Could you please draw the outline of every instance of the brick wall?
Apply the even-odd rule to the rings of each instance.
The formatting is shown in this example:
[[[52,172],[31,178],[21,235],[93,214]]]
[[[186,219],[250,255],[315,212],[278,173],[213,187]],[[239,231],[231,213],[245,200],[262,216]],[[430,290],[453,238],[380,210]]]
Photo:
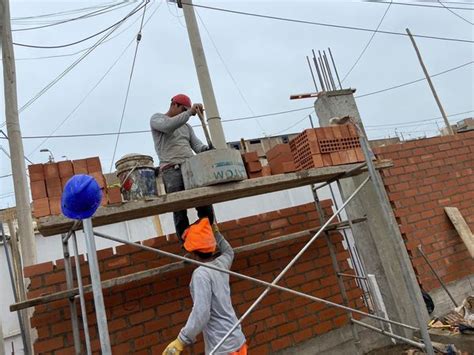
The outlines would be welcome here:
[[[417,246],[421,244],[430,261],[445,283],[455,281],[474,273],[474,260],[470,258],[468,251],[444,211],[444,207],[450,206],[458,208],[472,230],[474,230],[474,131],[462,134],[418,140],[376,148],[375,151],[379,158],[392,159],[394,166],[381,172],[392,206],[421,285],[428,291],[441,286],[430,271],[429,267],[417,250]]]
[[[108,319],[110,338],[114,354],[160,354],[166,345],[176,337],[189,315],[192,305],[188,286],[193,268],[183,269],[103,291]],[[264,299],[260,306],[244,321],[243,328],[249,342],[250,352],[256,354],[270,354],[347,324],[346,315],[340,310],[284,293],[272,290]],[[280,210],[222,223],[219,228],[234,247],[245,245],[318,226],[318,216],[312,203],[296,207]],[[342,301],[326,243],[321,237],[307,251],[296,265],[289,272],[279,284],[339,303]],[[56,354],[73,354],[73,344],[69,309],[66,299],[36,307],[30,324],[38,330],[38,340],[34,343],[35,353]],[[236,255],[231,270],[271,282],[304,245],[306,239],[282,243]],[[173,262],[150,252],[142,251],[132,246],[118,246],[115,251],[111,248],[99,251],[98,256],[103,280],[160,266]],[[25,268],[25,273],[31,280],[28,297],[32,298],[43,294],[65,289],[64,262],[59,260],[54,263],[45,263]],[[250,282],[231,277],[232,300],[238,316],[242,314],[264,289]],[[92,302],[92,294],[87,294],[88,318],[93,349],[98,354],[99,342]],[[341,235],[334,232],[331,237],[337,248],[337,257],[343,271],[350,272],[347,260],[348,252],[343,249]],[[347,280],[346,284],[351,305],[364,310],[360,291],[353,280]],[[143,242],[144,244],[177,253],[181,252],[176,242],[169,243],[161,236]],[[185,353],[199,354],[203,352],[202,335],[197,343]],[[81,255],[81,265],[85,284],[90,283],[87,265]],[[327,214],[331,214],[329,201],[322,201]]]

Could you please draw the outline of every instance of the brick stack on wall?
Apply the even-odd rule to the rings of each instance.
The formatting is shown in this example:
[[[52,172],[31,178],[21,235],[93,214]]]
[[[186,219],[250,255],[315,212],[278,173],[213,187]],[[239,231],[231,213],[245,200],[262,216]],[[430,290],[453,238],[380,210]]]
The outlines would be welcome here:
[[[266,157],[269,165],[271,169],[271,173],[274,175],[293,172],[297,170],[293,159],[293,155],[290,148],[289,144],[278,144],[268,151],[266,153]]]
[[[444,207],[457,207],[472,230],[474,230],[474,131],[461,134],[423,139],[376,148],[375,152],[379,158],[393,160],[394,167],[382,170],[382,177],[414,267],[423,288],[428,291],[440,287],[439,283],[431,272],[428,266],[417,250],[417,246],[421,244],[424,252],[445,283],[455,281],[474,273],[474,261],[470,256],[467,249],[444,211]]]
[[[176,337],[191,311],[192,303],[188,287],[193,267],[183,269],[105,290],[104,297],[113,352],[117,354],[160,354],[166,345]],[[243,328],[248,340],[251,354],[269,354],[296,345],[347,324],[347,316],[343,311],[285,293],[272,291],[265,298],[258,308],[244,321]],[[313,203],[221,223],[220,228],[234,248],[240,246],[316,227],[320,223]],[[342,304],[342,299],[325,240],[321,238],[316,241],[283,279],[281,285]],[[34,344],[35,352],[45,354],[73,354],[73,344],[70,318],[67,299],[36,307],[30,324],[38,331],[38,338]],[[271,282],[297,253],[309,238],[305,238],[273,245],[248,252],[237,253],[231,270]],[[132,246],[117,246],[115,251],[111,248],[99,251],[98,257],[103,280],[154,268],[174,262]],[[59,260],[54,264],[50,262],[25,268],[25,275],[31,279],[28,298],[65,289],[64,262]],[[264,289],[250,282],[231,277],[232,301],[239,316],[243,313]],[[93,350],[99,352],[99,343],[91,294],[87,294],[88,317]],[[338,259],[343,272],[351,272],[348,262],[349,253],[343,248],[341,234],[334,232],[331,237],[336,246]],[[169,244],[163,236],[143,241],[143,244],[176,253],[182,252],[175,239]],[[350,278],[346,283],[351,306],[363,309],[362,292]],[[196,344],[184,354],[203,354],[202,335]],[[85,284],[90,283],[87,265],[81,255],[81,266]],[[323,201],[323,206],[327,214],[331,213],[330,201]]]
[[[33,213],[36,218],[61,214],[61,204],[60,202],[62,193],[67,182],[73,175],[82,174],[88,174],[95,178],[103,192],[103,196],[102,205],[117,203],[122,201],[119,187],[107,188],[99,157],[91,157],[91,158],[69,161],[62,161],[57,163],[37,164],[28,166],[30,181],[30,186],[33,203]]]

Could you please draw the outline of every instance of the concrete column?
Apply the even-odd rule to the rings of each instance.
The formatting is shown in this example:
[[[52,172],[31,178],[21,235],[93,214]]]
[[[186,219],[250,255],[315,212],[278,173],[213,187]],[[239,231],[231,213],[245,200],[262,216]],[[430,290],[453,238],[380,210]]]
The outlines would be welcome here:
[[[367,272],[376,276],[387,310],[389,318],[395,320],[415,326],[419,326],[415,316],[414,307],[422,307],[423,316],[428,322],[428,316],[420,291],[419,296],[419,305],[414,304],[410,300],[407,286],[403,280],[401,265],[407,265],[411,275],[412,282],[416,284],[416,278],[405,248],[399,253],[394,252],[400,245],[401,235],[398,228],[391,228],[387,226],[375,190],[371,183],[366,186],[346,209],[350,218],[367,217],[367,223],[355,224],[353,230],[355,243]],[[363,129],[363,125],[353,94],[355,90],[351,89],[323,93],[315,102],[315,109],[321,127],[329,125],[329,121],[332,117],[349,115],[355,118]],[[343,196],[349,196],[362,181],[366,178],[367,174],[362,174],[356,177],[341,179],[342,192]],[[411,336],[410,331],[395,326],[395,332],[400,335]],[[393,214],[388,197],[385,202],[389,207],[391,224],[397,223]]]

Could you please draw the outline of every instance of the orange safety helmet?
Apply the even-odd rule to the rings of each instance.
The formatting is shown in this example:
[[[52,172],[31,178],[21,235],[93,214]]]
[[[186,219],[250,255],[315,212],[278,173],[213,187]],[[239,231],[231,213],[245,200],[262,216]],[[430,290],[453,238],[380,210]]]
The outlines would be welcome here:
[[[184,243],[184,247],[188,252],[192,252],[196,251],[204,253],[213,253],[216,249],[216,242],[210,222],[207,217],[199,220],[186,229],[182,236]]]
[[[191,100],[187,95],[181,94],[176,94],[171,100],[172,104],[173,103],[179,104],[186,107],[187,108],[191,108],[192,104]]]

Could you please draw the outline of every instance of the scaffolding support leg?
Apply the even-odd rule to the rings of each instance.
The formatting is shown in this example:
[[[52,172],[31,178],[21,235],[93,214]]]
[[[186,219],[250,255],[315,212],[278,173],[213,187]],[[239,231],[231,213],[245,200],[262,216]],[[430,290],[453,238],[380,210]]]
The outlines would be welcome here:
[[[85,238],[92,286],[97,323],[102,353],[104,355],[112,355],[109,336],[107,320],[101,285],[100,272],[97,259],[97,254],[91,218],[83,219],[83,229],[85,234]]]
[[[329,250],[333,268],[336,274],[337,279],[339,288],[343,299],[343,304],[347,307],[349,307],[349,302],[343,278],[340,275],[341,270],[340,270],[338,262],[334,245],[331,240],[329,233],[325,230],[324,235]],[[362,354],[360,338],[357,330],[355,326],[351,321],[352,317],[352,312],[347,311],[347,318],[350,323],[351,330],[354,341],[355,350],[356,354]],[[321,206],[319,198],[316,189],[312,185],[312,191],[321,226],[325,221],[326,217],[324,211]]]
[[[331,222],[334,218],[335,219],[340,212],[357,194],[363,188],[370,178],[368,176],[361,184],[353,193],[346,202],[342,205],[340,209],[335,213],[322,225],[320,230],[313,236],[290,262],[280,273],[274,280],[271,284],[271,286],[276,285],[280,280],[286,273],[298,260],[301,256],[311,245],[319,236]],[[271,289],[270,285],[265,290],[249,308],[241,317],[231,328],[225,335],[211,351],[209,355],[213,355],[217,350],[232,333],[241,323],[253,310],[261,301],[268,293]]]
[[[81,353],[81,345],[79,329],[79,324],[76,306],[76,300],[74,296],[71,296],[68,300],[71,316],[74,346],[75,350],[75,354],[80,355]],[[70,289],[74,288],[73,274],[72,269],[69,250],[68,241],[64,240],[65,234],[63,234],[62,242],[66,280],[67,288]]]
[[[83,325],[84,337],[86,345],[86,349],[87,355],[92,355],[90,340],[87,315],[87,310],[85,300],[84,290],[82,280],[82,275],[80,265],[79,255],[78,251],[77,240],[75,230],[72,233],[73,246],[75,262],[76,270],[77,286],[78,284],[80,302]]]
[[[372,160],[372,155],[368,145],[368,141],[362,129],[356,125],[360,135],[360,144],[366,160],[369,175],[371,179],[384,216],[387,224],[393,231],[395,235],[398,234],[393,225],[385,191],[381,179],[376,170]],[[426,352],[430,355],[434,355],[434,351],[425,321],[420,310],[425,306],[419,302],[418,303],[421,293],[418,288],[418,295],[416,290],[418,287],[412,279],[410,273],[408,263],[401,262],[400,267],[403,279],[407,288],[410,299],[414,306],[415,315],[418,322],[423,341],[426,346]],[[395,248],[394,252],[400,254],[400,260],[407,259],[402,257],[403,249],[406,247],[400,239],[398,245],[399,248]]]

